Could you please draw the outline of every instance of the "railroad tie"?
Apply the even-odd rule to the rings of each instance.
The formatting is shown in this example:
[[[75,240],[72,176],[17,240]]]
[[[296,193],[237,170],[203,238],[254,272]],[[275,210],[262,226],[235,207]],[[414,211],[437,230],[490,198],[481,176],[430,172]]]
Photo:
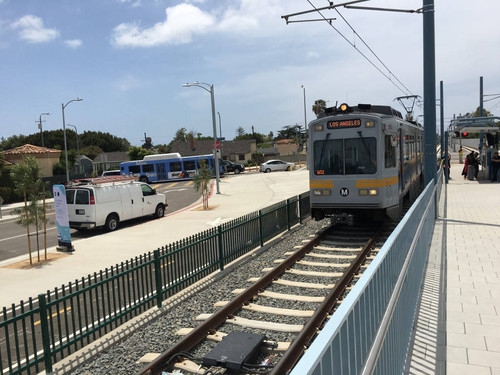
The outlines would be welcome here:
[[[287,332],[291,333],[295,332],[299,332],[303,329],[303,325],[299,325],[278,323],[262,321],[258,321],[239,317],[235,317],[226,320],[226,323],[237,325],[242,327],[249,328],[265,330],[269,330],[281,332]],[[196,320],[201,321],[206,320],[212,316],[212,314],[201,314],[196,317]]]

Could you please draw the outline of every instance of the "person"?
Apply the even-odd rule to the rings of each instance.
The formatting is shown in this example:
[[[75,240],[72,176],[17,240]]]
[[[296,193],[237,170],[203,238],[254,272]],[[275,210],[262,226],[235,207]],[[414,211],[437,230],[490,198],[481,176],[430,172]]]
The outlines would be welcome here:
[[[499,181],[498,180],[498,175],[500,168],[500,157],[498,151],[496,151],[495,153],[494,151],[492,158],[491,157],[492,173],[491,182]]]
[[[467,176],[468,166],[472,164],[472,160],[471,155],[473,156],[473,152],[472,152],[466,156],[463,170],[462,171],[462,175],[464,176],[464,180],[466,180]]]
[[[475,176],[474,176],[476,180],[477,180],[479,168],[480,160],[479,161],[479,156],[478,152],[474,152],[473,159],[473,163],[475,170]]]

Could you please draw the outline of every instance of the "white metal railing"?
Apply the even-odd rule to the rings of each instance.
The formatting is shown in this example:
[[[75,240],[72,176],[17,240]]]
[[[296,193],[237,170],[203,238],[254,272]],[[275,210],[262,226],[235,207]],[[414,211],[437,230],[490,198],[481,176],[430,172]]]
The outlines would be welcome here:
[[[370,265],[289,375],[299,375],[312,374],[316,375],[347,374],[403,374],[424,273],[435,220],[437,200],[442,184],[442,169],[440,169],[436,185],[431,181],[393,232]]]

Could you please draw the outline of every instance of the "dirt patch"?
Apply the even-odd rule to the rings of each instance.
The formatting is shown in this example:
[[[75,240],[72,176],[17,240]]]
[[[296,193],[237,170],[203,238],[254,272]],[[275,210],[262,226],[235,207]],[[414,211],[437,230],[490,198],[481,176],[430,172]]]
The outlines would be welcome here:
[[[202,205],[198,207],[193,209],[193,211],[207,211],[212,210],[218,207],[220,205],[214,205],[210,206],[206,209],[204,209]]]
[[[30,264],[29,259],[7,265],[2,268],[26,270],[34,268],[38,268],[43,267],[43,265],[71,255],[71,254],[67,253],[63,253],[57,252],[59,253],[47,253],[47,260],[42,252],[40,255],[40,262],[38,262],[38,258],[36,253],[32,255],[32,260],[33,264]]]

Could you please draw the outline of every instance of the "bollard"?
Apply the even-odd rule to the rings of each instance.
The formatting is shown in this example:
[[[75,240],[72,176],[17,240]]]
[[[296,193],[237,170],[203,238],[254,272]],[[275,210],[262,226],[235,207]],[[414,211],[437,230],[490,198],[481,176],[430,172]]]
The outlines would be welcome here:
[[[458,153],[459,155],[459,163],[462,164],[463,164],[463,151],[461,147]]]

